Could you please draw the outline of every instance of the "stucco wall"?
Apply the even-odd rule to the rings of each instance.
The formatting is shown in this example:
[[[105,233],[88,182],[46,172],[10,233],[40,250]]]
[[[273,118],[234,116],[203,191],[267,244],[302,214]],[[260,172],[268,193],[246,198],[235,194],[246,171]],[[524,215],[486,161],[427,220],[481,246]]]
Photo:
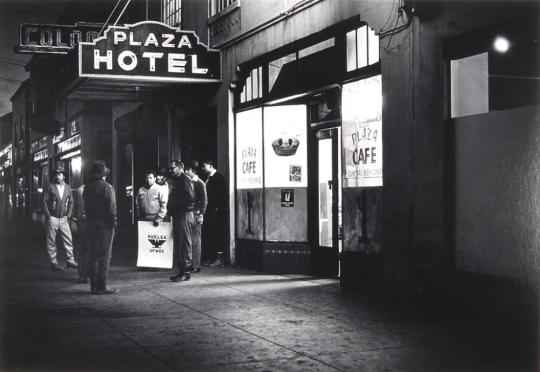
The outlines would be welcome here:
[[[461,118],[454,120],[456,169],[455,195],[456,201],[455,223],[456,229],[456,268],[468,272],[488,274],[519,279],[532,279],[537,272],[540,236],[540,107],[530,107]]]

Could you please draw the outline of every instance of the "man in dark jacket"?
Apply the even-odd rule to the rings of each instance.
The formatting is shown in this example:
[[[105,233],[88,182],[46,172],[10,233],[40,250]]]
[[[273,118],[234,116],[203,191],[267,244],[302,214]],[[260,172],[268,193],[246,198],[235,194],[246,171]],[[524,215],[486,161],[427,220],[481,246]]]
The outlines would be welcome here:
[[[59,163],[53,172],[53,183],[50,184],[43,196],[42,203],[42,208],[46,224],[46,239],[47,251],[52,270],[57,271],[63,270],[58,263],[57,257],[56,236],[60,233],[67,258],[67,267],[78,268],[74,259],[73,250],[72,236],[68,221],[71,218],[73,201],[70,186],[64,183],[64,167]]]
[[[208,202],[204,219],[203,232],[203,254],[210,266],[224,266],[224,260],[225,237],[227,205],[225,180],[222,174],[217,171],[212,161],[205,161],[203,164],[203,171],[207,174],[206,187]]]
[[[174,160],[169,163],[169,171],[172,176],[172,188],[167,205],[168,214],[173,218],[173,226],[174,244],[179,270],[178,274],[169,278],[173,281],[186,281],[190,280],[190,273],[192,269],[192,230],[194,226],[194,217],[193,213],[194,207],[194,189],[192,180],[184,173],[184,166],[182,162],[178,160]]]
[[[194,187],[194,206],[195,204],[194,212],[195,224],[193,228],[192,235],[193,259],[193,273],[201,272],[201,229],[204,221],[203,217],[207,206],[207,195],[205,182],[203,181],[197,176],[196,171],[198,167],[198,162],[192,160],[186,168],[185,173],[192,179]]]
[[[112,185],[105,181],[106,177],[110,172],[103,160],[95,160],[90,174],[92,179],[85,187],[83,194],[83,198],[86,212],[87,226],[87,234],[89,242],[89,272],[91,288],[91,293],[96,294],[114,294],[119,292],[119,290],[107,287],[107,276],[111,255],[114,232],[117,222],[117,215],[115,191]]]

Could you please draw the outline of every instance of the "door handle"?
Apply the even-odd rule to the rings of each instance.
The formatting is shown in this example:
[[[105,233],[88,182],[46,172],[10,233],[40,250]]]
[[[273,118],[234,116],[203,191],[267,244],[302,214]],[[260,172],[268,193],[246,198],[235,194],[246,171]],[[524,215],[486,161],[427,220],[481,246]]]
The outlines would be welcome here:
[[[331,191],[332,189],[333,181],[332,180],[328,180],[328,186]]]

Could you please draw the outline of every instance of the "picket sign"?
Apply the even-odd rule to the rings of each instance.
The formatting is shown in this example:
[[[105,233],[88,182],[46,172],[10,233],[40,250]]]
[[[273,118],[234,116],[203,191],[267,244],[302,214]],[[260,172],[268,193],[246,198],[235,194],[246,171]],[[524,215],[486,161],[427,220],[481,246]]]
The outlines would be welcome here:
[[[166,268],[172,268],[173,264],[173,233],[172,222],[161,222],[156,228],[151,221],[138,221],[138,252],[137,267]]]

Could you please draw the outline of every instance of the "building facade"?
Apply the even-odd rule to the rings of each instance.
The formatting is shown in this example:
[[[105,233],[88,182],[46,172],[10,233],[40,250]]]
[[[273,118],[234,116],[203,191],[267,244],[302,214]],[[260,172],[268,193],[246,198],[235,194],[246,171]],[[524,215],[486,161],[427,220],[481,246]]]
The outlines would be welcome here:
[[[469,288],[471,293],[498,291],[502,286],[518,296],[536,287],[538,255],[537,154],[536,119],[538,115],[538,49],[534,37],[539,29],[536,3],[399,1],[395,2],[319,0],[267,2],[253,0],[213,1],[186,0],[179,2],[134,2],[124,24],[152,20],[194,32],[205,52],[220,51],[220,75],[212,82],[160,81],[123,75],[113,80],[78,75],[76,53],[56,58],[37,56],[56,78],[53,91],[54,105],[42,105],[40,125],[44,132],[57,137],[64,127],[64,138],[49,146],[48,162],[69,161],[73,182],[83,175],[95,158],[104,158],[112,164],[112,181],[117,191],[125,246],[134,250],[134,192],[142,183],[145,169],[163,167],[170,159],[214,160],[228,182],[228,236],[224,246],[228,263],[270,272],[339,276],[341,286],[368,293],[407,296],[442,293],[458,288]],[[118,36],[114,44],[155,45],[158,53],[168,53],[168,45],[136,36]],[[99,22],[107,11],[93,13],[71,10],[61,22]],[[135,68],[133,59],[118,60],[126,69]],[[141,55],[134,56],[159,64],[162,58]],[[100,53],[97,66],[106,65],[108,55]],[[39,80],[44,75],[36,66],[31,79]]]

